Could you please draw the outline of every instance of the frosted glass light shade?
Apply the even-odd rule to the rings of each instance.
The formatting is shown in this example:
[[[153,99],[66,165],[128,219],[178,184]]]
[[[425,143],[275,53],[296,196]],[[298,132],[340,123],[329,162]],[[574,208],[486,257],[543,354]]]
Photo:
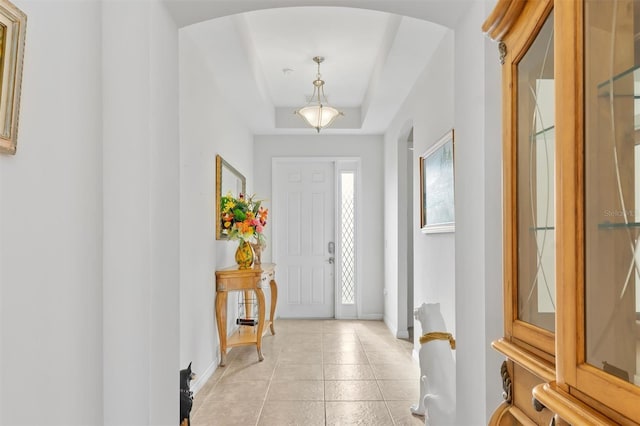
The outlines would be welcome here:
[[[324,93],[324,86],[325,82],[321,79],[320,68],[320,63],[324,62],[324,57],[317,56],[312,59],[318,66],[318,70],[316,78],[313,82],[314,90],[308,105],[294,112],[301,116],[305,121],[319,133],[320,129],[330,125],[338,116],[343,115],[343,113],[332,107],[323,105],[322,100],[326,103],[328,102]]]
[[[328,126],[340,115],[343,114],[336,109],[329,106],[324,106],[321,104],[306,106],[297,111],[296,114],[300,115],[310,126],[315,128],[319,132],[321,128]]]

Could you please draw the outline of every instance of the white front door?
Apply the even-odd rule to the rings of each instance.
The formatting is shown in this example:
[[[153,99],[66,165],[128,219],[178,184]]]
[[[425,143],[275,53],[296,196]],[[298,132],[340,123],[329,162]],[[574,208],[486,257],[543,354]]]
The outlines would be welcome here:
[[[334,254],[330,253],[330,243],[334,243],[334,223],[335,219],[334,206],[334,162],[329,160],[289,160],[284,159],[273,161],[273,178],[274,258],[278,266],[278,285],[279,289],[278,314],[280,318],[334,318]]]

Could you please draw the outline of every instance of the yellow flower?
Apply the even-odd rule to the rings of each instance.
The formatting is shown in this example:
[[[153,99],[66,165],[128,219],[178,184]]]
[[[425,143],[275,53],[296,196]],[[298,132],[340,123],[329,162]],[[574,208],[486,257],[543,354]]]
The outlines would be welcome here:
[[[230,192],[220,200],[220,211],[221,215],[219,217],[223,233],[231,239],[264,242],[263,228],[266,224],[267,209],[260,205],[261,201],[254,201],[252,197],[247,197],[241,193],[238,197],[233,197]]]

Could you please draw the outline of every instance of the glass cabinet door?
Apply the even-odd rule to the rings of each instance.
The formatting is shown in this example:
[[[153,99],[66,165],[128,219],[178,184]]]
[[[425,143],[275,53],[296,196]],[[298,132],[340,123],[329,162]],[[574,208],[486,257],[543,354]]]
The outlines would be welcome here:
[[[585,362],[626,382],[640,384],[640,238],[640,0],[586,0],[584,9],[585,133],[584,161],[585,173],[584,203],[585,285],[584,299],[585,318]]]
[[[535,39],[517,65],[516,86],[516,169],[517,275],[517,319],[552,332],[555,328],[555,229],[554,174],[555,126],[554,45],[554,20],[552,11],[539,31]]]

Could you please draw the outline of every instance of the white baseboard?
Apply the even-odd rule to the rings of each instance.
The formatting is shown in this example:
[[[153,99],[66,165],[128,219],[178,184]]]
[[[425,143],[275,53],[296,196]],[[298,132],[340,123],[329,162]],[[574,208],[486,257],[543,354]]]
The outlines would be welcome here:
[[[398,329],[396,324],[391,324],[388,318],[384,319],[385,324],[390,331],[396,338],[401,339],[408,339],[409,335],[408,330],[400,330]]]
[[[364,315],[360,315],[359,318],[361,320],[381,320],[383,319],[383,315],[381,314],[362,314]]]
[[[341,320],[383,320],[383,314],[364,314],[366,315],[361,315],[354,317],[347,316],[336,318],[334,319]],[[331,320],[335,318],[313,317],[298,317],[300,316],[287,317],[277,316],[276,321],[277,319],[288,320],[296,319],[313,320]]]
[[[202,374],[197,373],[196,379],[191,385],[191,390],[195,396],[198,392],[211,377],[217,368],[220,362],[219,357],[219,352],[213,361]]]
[[[403,339],[407,339],[409,338],[409,334],[407,330],[402,330],[404,331],[397,331],[395,334],[396,338]]]
[[[383,320],[384,323],[392,334],[395,336],[397,329],[397,328],[396,324],[392,323],[390,319],[388,317],[384,317]]]

